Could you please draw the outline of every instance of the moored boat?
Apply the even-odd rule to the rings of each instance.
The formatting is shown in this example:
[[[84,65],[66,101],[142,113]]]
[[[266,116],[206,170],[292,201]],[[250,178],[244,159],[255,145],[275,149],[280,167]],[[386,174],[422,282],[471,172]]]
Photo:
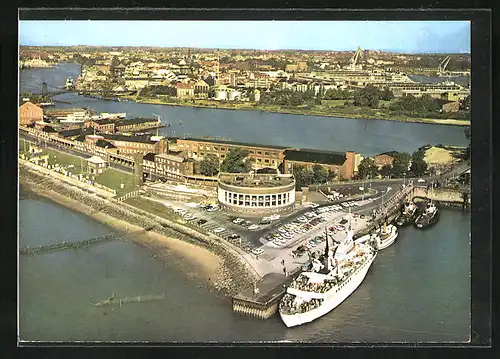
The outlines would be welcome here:
[[[334,251],[328,250],[328,238],[324,265],[317,260],[312,270],[301,273],[289,286],[280,302],[279,309],[280,316],[287,327],[298,326],[312,321],[330,312],[339,305],[353,292],[357,289],[364,279],[378,252],[367,242],[353,242],[353,233],[350,229],[347,236]]]
[[[439,211],[437,207],[436,207],[434,203],[431,202],[426,205],[424,212],[417,217],[414,223],[414,227],[415,227],[419,229],[424,229],[429,227],[435,224],[439,218]]]
[[[412,202],[408,202],[406,203],[405,203],[401,213],[396,217],[395,222],[398,226],[402,227],[407,226],[413,223],[418,215],[418,208],[416,204]]]
[[[382,250],[388,247],[393,244],[395,240],[398,236],[398,230],[396,226],[385,222],[381,228],[377,229],[375,233],[376,235],[374,243],[377,250]]]

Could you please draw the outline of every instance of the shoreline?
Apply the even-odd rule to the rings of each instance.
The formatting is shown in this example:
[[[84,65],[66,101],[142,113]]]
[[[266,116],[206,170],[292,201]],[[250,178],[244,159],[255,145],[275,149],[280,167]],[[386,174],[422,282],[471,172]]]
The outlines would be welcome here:
[[[246,111],[257,111],[270,113],[320,117],[332,117],[346,119],[362,119],[369,120],[392,121],[407,123],[416,123],[466,127],[470,127],[470,121],[459,119],[437,119],[418,117],[399,116],[395,117],[385,117],[391,115],[386,113],[383,117],[366,114],[332,113],[327,114],[301,111],[300,109],[294,110],[284,110],[286,109],[277,110],[255,107],[256,108],[248,107],[240,108],[215,104],[211,105],[181,103],[165,102],[160,100],[148,99],[135,99],[132,97],[122,97],[129,101],[141,104],[151,104],[169,106],[200,108],[223,110]]]
[[[197,240],[187,241],[185,237],[174,230],[167,228],[161,230],[154,230],[134,235],[130,238],[137,244],[150,249],[163,263],[176,266],[175,270],[180,271],[188,280],[196,280],[202,283],[201,287],[206,287],[212,292],[223,297],[228,297],[245,288],[250,284],[249,274],[241,263],[244,259],[234,258],[228,254],[221,253],[210,249],[203,245],[197,245]],[[69,209],[83,214],[104,225],[119,232],[136,231],[144,230],[143,226],[124,220],[125,216],[113,215],[114,207],[118,204],[96,197],[91,197],[74,187],[64,183],[56,183],[61,191],[57,192],[50,188],[52,179],[45,175],[26,168],[20,163],[20,172],[19,182],[29,197],[30,192],[36,196],[45,198]],[[108,213],[102,207],[81,203],[85,200],[107,202],[105,206]],[[61,193],[64,191],[80,191],[75,196],[83,197],[81,201]],[[37,184],[28,177],[38,177],[44,179],[43,184]],[[134,217],[136,213],[129,213],[130,217]],[[149,224],[156,223],[152,219]],[[126,208],[121,210],[127,212]]]

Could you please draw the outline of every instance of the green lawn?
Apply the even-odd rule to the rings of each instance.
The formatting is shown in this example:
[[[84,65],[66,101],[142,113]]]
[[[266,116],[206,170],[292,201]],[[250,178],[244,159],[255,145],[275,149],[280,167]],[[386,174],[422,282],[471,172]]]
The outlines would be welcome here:
[[[322,100],[322,105],[326,105],[330,107],[343,107],[346,100]]]
[[[119,197],[125,194],[134,190],[134,178],[132,174],[124,173],[120,171],[108,168],[101,174],[96,176],[96,182],[102,185],[117,191],[117,196]],[[121,188],[121,183],[124,183],[124,188]]]

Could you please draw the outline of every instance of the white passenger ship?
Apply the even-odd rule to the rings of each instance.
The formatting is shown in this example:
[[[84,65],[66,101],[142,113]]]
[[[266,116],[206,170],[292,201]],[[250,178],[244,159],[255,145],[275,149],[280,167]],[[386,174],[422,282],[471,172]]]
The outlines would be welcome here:
[[[310,322],[328,313],[344,301],[361,284],[376,256],[377,252],[368,242],[360,243],[353,243],[353,231],[349,229],[347,237],[337,248],[334,252],[329,250],[325,266],[317,262],[316,270],[301,273],[290,285],[280,303],[279,308],[280,315],[287,328]]]

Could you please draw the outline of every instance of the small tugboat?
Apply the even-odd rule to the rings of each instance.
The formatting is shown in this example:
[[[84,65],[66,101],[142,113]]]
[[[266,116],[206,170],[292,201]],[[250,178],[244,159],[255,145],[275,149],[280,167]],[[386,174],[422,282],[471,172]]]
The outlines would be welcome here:
[[[439,211],[435,204],[431,202],[427,204],[424,213],[418,216],[414,223],[414,227],[420,229],[424,229],[429,227],[435,224],[439,218]]]
[[[412,202],[408,202],[404,204],[404,206],[402,212],[396,217],[395,222],[397,226],[402,227],[407,226],[415,221],[415,220],[418,215],[418,208],[416,204]]]
[[[385,221],[382,227],[377,229],[375,233],[375,238],[374,245],[376,250],[382,250],[388,247],[393,244],[395,240],[398,236],[398,231],[396,226],[392,224],[389,224]]]

